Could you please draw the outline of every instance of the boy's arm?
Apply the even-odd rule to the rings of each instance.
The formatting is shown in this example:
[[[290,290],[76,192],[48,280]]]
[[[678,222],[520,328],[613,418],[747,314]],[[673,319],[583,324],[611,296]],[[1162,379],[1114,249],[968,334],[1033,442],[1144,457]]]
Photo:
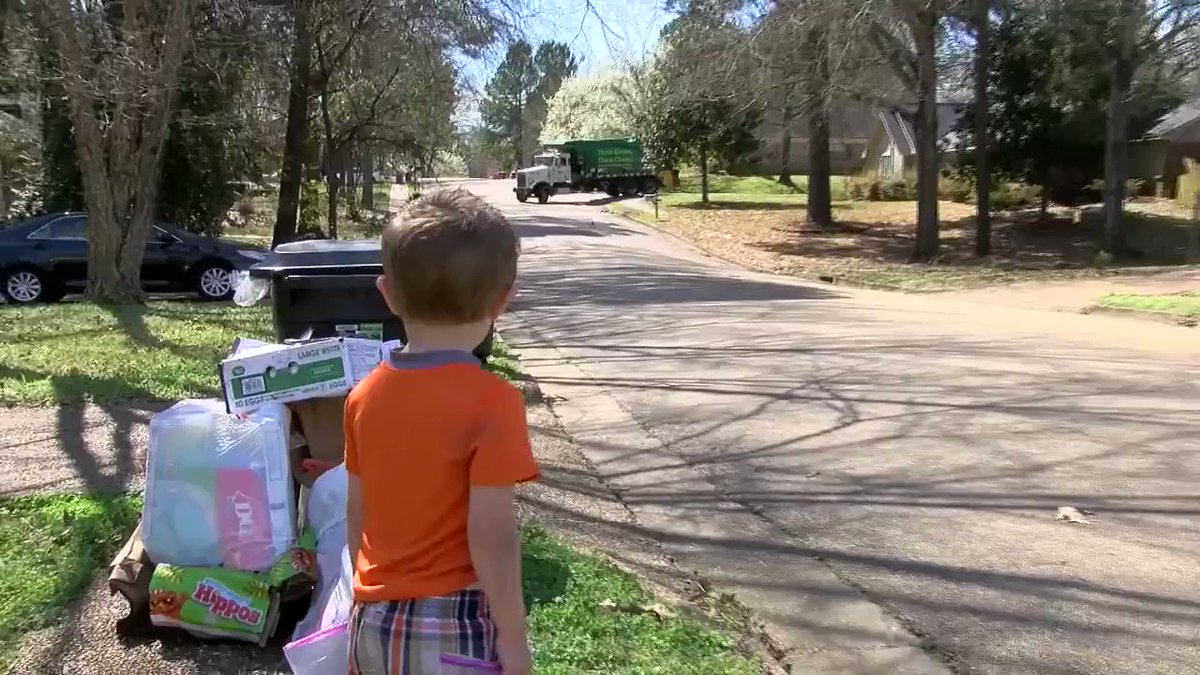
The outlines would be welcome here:
[[[468,518],[468,541],[473,566],[489,604],[498,635],[497,645],[504,674],[523,675],[530,672],[530,656],[526,633],[526,617],[522,591],[520,542],[517,525],[514,491],[515,484],[536,479],[539,473],[530,444],[522,394],[514,388],[506,388],[488,404],[488,419],[480,429],[471,461]]]
[[[347,541],[350,559],[353,568],[357,568],[358,554],[362,539],[363,504],[362,499],[362,482],[356,474],[347,472],[348,486],[347,511]]]
[[[354,412],[350,397],[348,396],[343,417],[344,447],[344,461],[347,474],[347,542],[352,569],[357,569],[357,559],[362,540],[363,512],[362,481],[359,477],[359,456],[354,431]]]
[[[496,624],[503,662],[506,668],[512,668],[516,672],[515,664],[503,661],[507,650],[526,648],[526,614],[521,581],[521,550],[514,505],[514,491],[512,487],[477,487],[471,487],[468,522],[468,538],[472,562]]]

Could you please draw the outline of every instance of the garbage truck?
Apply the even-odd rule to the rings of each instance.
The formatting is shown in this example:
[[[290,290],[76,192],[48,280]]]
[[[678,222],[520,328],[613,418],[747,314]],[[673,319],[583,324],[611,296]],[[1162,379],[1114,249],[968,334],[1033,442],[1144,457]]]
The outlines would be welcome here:
[[[641,145],[636,139],[628,138],[572,140],[547,143],[544,150],[535,155],[533,165],[516,171],[516,184],[513,189],[518,201],[524,203],[532,196],[540,203],[546,203],[552,195],[565,192],[581,192],[602,191],[614,197],[655,193],[660,186],[656,170],[644,163]]]

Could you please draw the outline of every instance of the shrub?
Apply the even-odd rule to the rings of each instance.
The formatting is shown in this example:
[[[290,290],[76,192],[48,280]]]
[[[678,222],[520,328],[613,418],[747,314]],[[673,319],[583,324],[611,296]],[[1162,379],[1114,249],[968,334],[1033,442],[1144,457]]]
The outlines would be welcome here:
[[[908,201],[915,200],[917,195],[915,178],[908,177],[901,179],[887,178],[875,175],[870,175],[849,178],[846,187],[848,198],[855,201]]]
[[[249,221],[254,215],[256,211],[256,206],[253,197],[247,195],[238,199],[235,207],[242,223]]]
[[[1009,210],[1032,207],[1040,203],[1042,190],[1039,186],[1020,183],[1002,183],[990,192],[990,201],[992,210]]]
[[[976,186],[973,180],[965,176],[954,174],[942,175],[939,180],[938,191],[939,199],[962,203],[972,203],[975,199]]]
[[[321,231],[324,218],[322,211],[322,202],[319,181],[305,181],[302,187],[300,198],[300,208],[298,228],[299,233]]]

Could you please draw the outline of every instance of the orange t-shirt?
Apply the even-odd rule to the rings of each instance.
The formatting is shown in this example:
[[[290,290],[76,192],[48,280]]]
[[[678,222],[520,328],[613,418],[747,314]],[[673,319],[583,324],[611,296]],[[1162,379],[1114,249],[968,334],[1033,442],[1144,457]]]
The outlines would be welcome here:
[[[522,393],[506,382],[483,369],[471,354],[456,352],[397,353],[356,386],[347,399],[345,414],[345,462],[347,470],[361,481],[363,507],[362,540],[355,565],[354,592],[355,602],[376,602],[438,596],[457,591],[478,582],[469,553],[467,527],[470,486],[505,486],[536,479],[539,472],[531,452]]]

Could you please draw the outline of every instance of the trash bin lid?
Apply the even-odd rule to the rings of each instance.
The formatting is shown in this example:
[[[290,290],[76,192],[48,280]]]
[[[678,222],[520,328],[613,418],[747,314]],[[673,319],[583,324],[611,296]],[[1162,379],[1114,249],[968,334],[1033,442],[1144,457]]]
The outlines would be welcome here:
[[[267,257],[250,268],[250,276],[258,278],[270,278],[277,275],[306,274],[348,275],[369,274],[382,274],[382,256],[380,242],[376,240],[311,240],[282,244],[271,251]]]

